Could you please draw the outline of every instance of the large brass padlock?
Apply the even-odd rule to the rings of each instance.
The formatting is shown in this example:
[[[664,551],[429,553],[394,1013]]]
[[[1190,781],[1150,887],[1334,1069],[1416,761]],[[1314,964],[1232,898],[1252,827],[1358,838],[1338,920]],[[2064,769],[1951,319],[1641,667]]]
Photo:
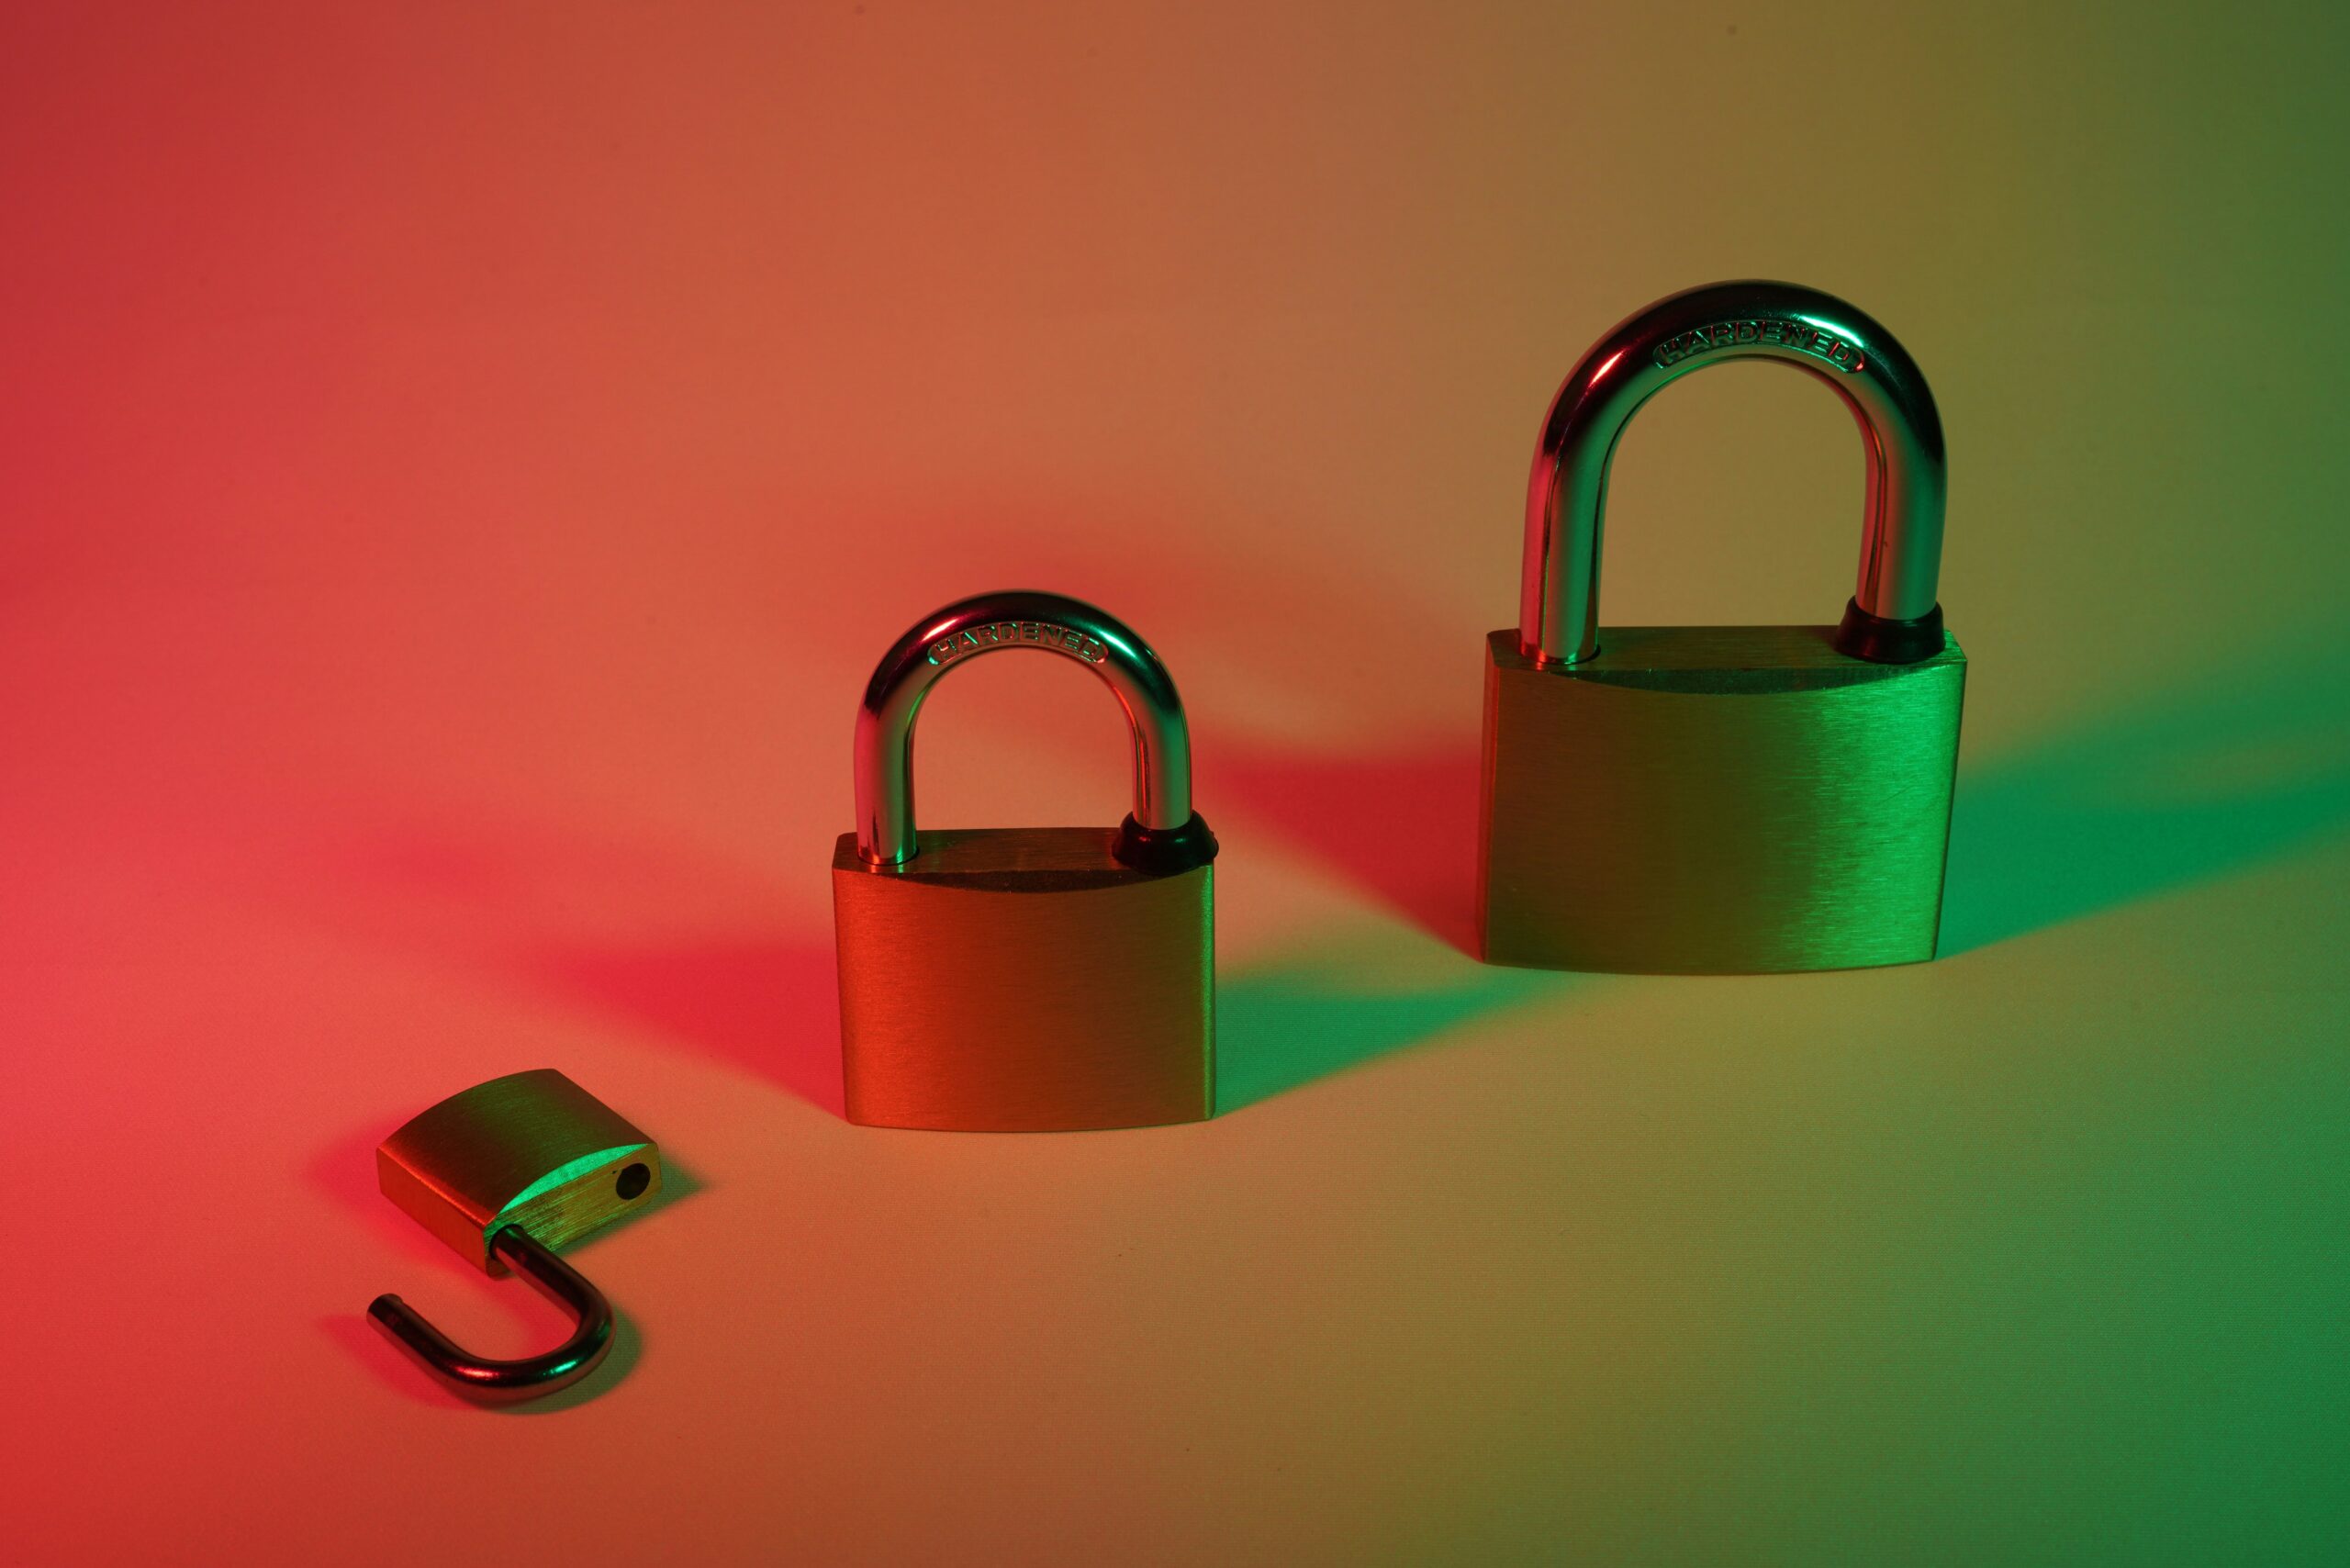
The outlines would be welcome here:
[[[879,661],[859,707],[855,743],[856,832],[839,837],[833,866],[846,1115],[863,1125],[974,1131],[1103,1128],[1202,1120],[1214,1113],[1213,834],[1192,807],[1189,734],[1176,686],[1155,653],[1125,624],[1098,609],[1056,594],[1011,590],[961,600],[916,623]],[[912,745],[916,711],[938,678],[981,654],[1012,648],[1043,649],[1080,662],[1109,684],[1128,717],[1135,752],[1135,808],[1117,829],[1072,827],[919,831],[913,822]]]
[[[1520,625],[1489,634],[1485,686],[1479,906],[1481,955],[1492,963],[1619,972],[1755,972],[1859,967],[1930,959],[1935,953],[1961,719],[1965,657],[1944,630],[1937,593],[1946,482],[1943,438],[1934,401],[1915,363],[1882,325],[1838,298],[1793,285],[1747,281],[1700,287],[1662,299],[1619,323],[1570,373],[1547,417],[1529,487]],[[1706,364],[1753,356],[1806,369],[1845,399],[1866,441],[1868,494],[1858,587],[1840,626],[1606,628],[1595,622],[1603,513],[1610,458],[1628,420],[1665,384]]]
[[[435,1103],[386,1137],[376,1150],[378,1182],[385,1196],[476,1266],[495,1276],[509,1267],[573,1314],[575,1329],[564,1344],[542,1355],[507,1361],[476,1358],[461,1350],[395,1294],[379,1295],[367,1310],[372,1322],[430,1372],[478,1401],[509,1402],[538,1397],[575,1383],[595,1369],[610,1348],[613,1314],[602,1294],[554,1251],[646,1204],[662,1187],[658,1148],[642,1132],[556,1070],[535,1070],[492,1080]]]

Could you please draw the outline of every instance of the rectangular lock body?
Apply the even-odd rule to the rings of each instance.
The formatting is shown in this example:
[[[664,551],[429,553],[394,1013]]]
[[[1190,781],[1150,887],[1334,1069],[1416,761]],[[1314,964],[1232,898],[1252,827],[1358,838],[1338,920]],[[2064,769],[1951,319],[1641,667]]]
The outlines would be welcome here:
[[[1106,1128],[1203,1120],[1214,1113],[1213,866],[1162,876],[1132,869],[1113,858],[1110,829],[1025,828],[920,832],[915,857],[896,868],[863,862],[853,834],[839,838],[833,868],[847,1115],[856,1123],[912,1128],[1010,1131]]]
[[[490,1252],[488,1239],[498,1228],[516,1223],[543,1246],[555,1250],[648,1201],[661,1187],[659,1150],[644,1134],[556,1070],[537,1070],[503,1076],[460,1092],[425,1110],[383,1141],[376,1151],[379,1186],[386,1197],[487,1273],[507,1272]]]
[[[1964,681],[1964,655],[1951,639],[1936,656],[1908,666],[1874,665],[1837,652],[1830,627],[1685,627],[1604,629],[1597,656],[1573,666],[1538,668],[1522,655],[1515,629],[1490,634],[1486,672],[1479,900],[1481,954],[1489,963],[1610,972],[1725,973],[1825,969],[1927,960],[1935,954]]]

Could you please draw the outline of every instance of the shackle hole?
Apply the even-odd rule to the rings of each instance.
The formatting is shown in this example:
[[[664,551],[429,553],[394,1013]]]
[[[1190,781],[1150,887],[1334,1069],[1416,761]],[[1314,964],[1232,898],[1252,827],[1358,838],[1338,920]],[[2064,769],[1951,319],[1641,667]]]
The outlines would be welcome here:
[[[643,1194],[650,1184],[651,1175],[648,1166],[642,1162],[633,1162],[622,1169],[616,1179],[615,1191],[618,1197],[624,1201],[632,1200]]]

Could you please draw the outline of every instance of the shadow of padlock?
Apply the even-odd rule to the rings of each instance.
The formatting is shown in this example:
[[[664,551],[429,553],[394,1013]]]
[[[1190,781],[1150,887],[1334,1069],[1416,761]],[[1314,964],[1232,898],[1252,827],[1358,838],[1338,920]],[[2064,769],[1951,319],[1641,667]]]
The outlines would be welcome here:
[[[1938,412],[1919,368],[1883,326],[1838,298],[1793,285],[1742,281],[1672,295],[1627,319],[1593,347],[1567,377],[1547,418],[1529,487],[1520,625],[1488,635],[1480,836],[1479,944],[1487,963],[1616,972],[1752,972],[1852,968],[1930,959],[1937,940],[1965,670],[1964,655],[1944,631],[1937,594],[1945,492],[1945,454]],[[1609,464],[1628,419],[1664,385],[1705,364],[1753,356],[1794,365],[1830,386],[1856,417],[1867,449],[1866,520],[1857,589],[1840,626],[1606,628],[1596,625],[1602,523]]]
[[[1011,590],[959,601],[918,622],[881,658],[860,705],[855,742],[857,831],[839,837],[833,864],[846,1116],[862,1125],[964,1131],[1079,1130],[1203,1120],[1214,1113],[1213,834],[1192,808],[1189,734],[1175,684],[1153,651],[1116,618],[1071,598]],[[916,712],[934,681],[977,655],[1019,647],[1075,658],[1108,683],[1127,713],[1135,748],[1135,808],[1117,829],[1069,827],[916,831],[911,756]]]

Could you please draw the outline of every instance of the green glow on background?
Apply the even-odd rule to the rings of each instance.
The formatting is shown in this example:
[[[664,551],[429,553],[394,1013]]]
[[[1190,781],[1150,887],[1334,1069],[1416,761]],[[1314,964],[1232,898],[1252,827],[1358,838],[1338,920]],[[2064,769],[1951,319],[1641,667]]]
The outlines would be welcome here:
[[[2350,827],[2350,641],[2330,627],[2323,637],[2290,634],[2255,650],[2223,651],[2184,666],[2158,697],[2116,707],[1962,771],[1953,813],[1941,951],[1948,957],[2261,864]]]

